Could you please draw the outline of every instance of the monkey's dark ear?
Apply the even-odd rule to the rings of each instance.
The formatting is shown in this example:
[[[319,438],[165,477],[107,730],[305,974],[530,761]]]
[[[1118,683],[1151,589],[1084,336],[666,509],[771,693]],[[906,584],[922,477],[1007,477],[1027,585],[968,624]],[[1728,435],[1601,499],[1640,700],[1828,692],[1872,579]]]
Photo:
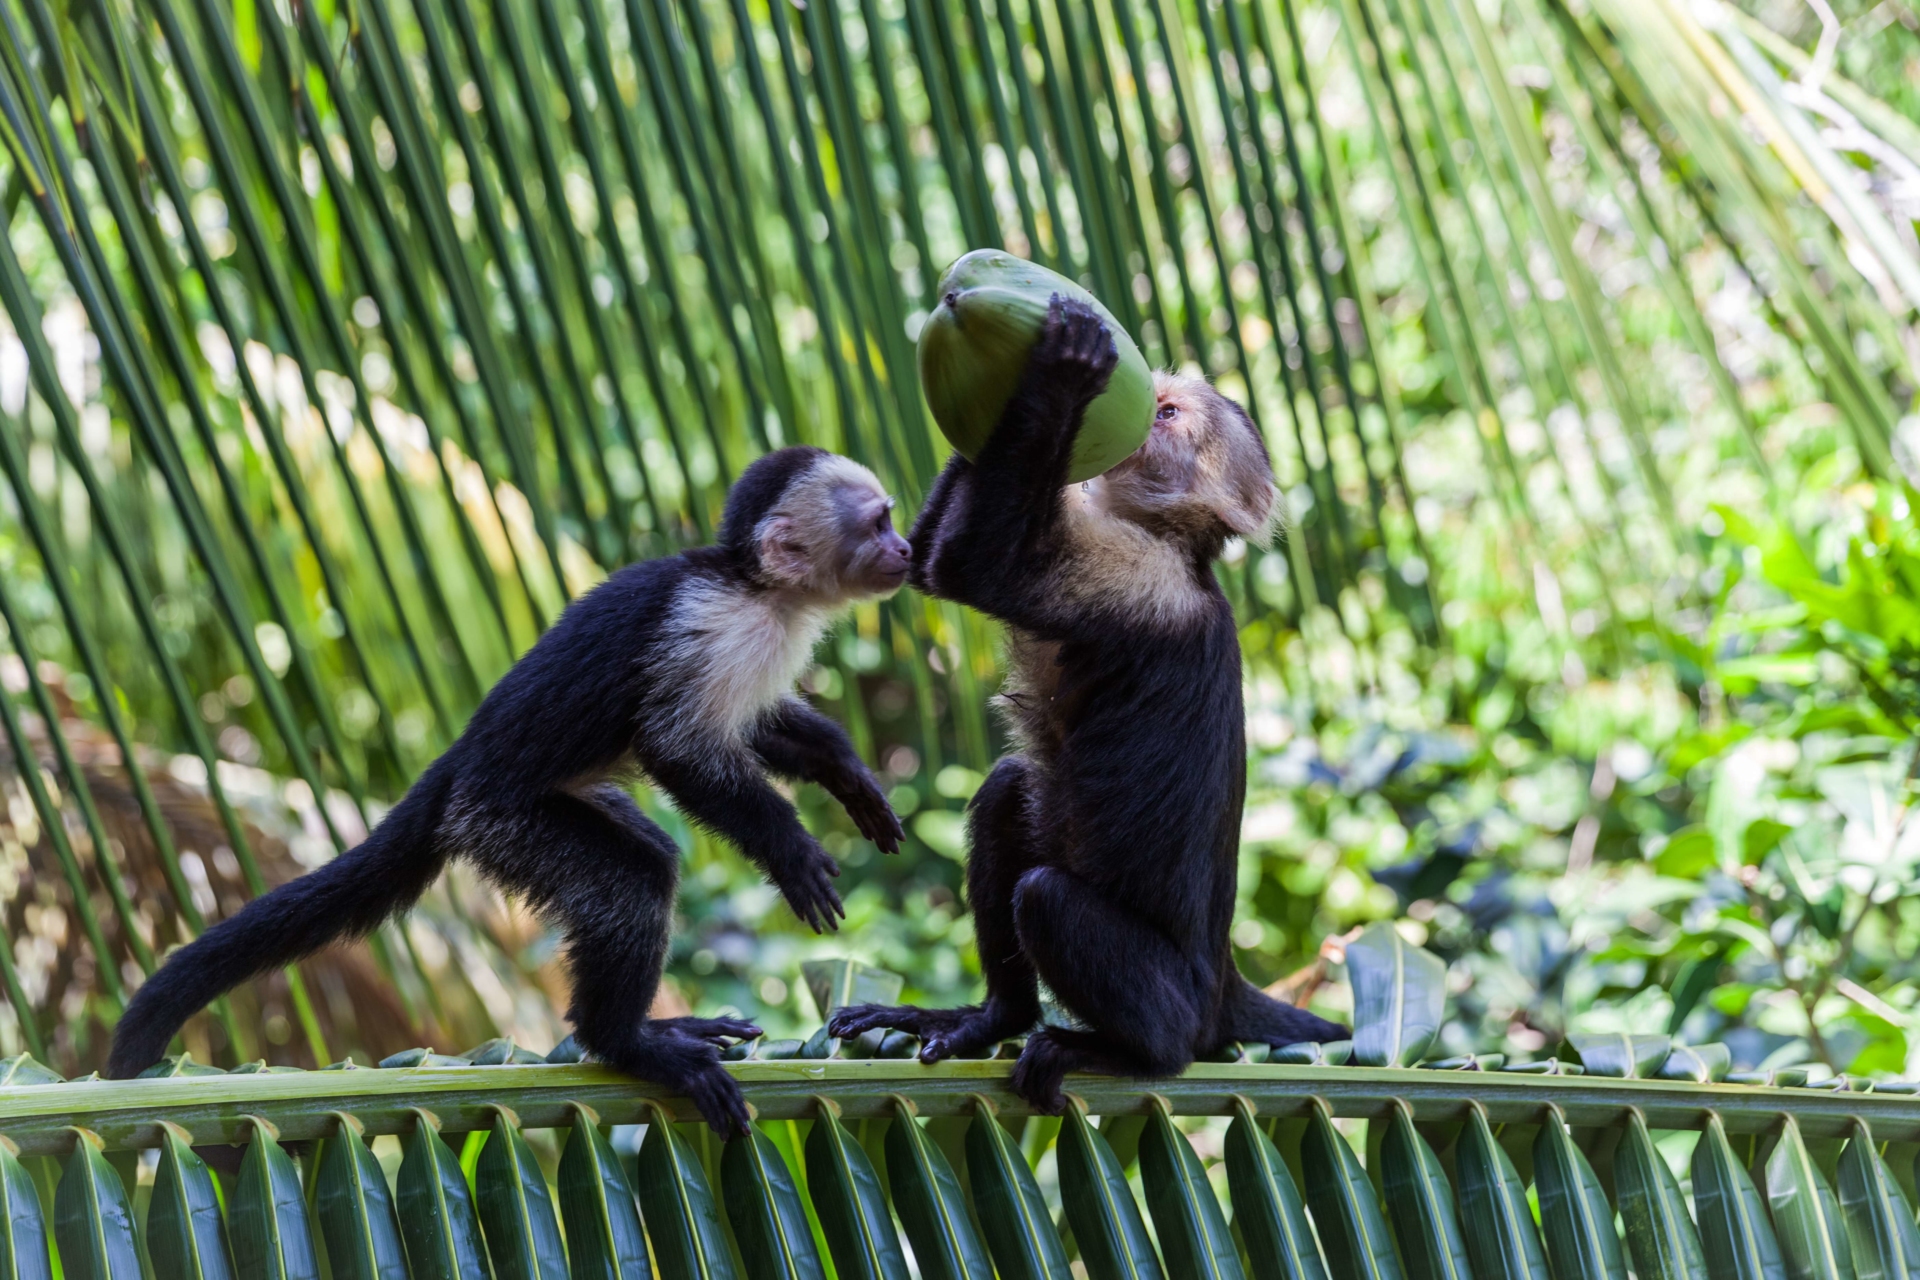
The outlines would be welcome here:
[[[813,566],[805,548],[799,541],[797,524],[788,516],[776,516],[762,522],[758,529],[758,557],[762,571],[779,582],[796,586],[803,584],[812,576]]]
[[[1226,434],[1228,483],[1213,503],[1217,517],[1236,535],[1258,546],[1268,546],[1284,517],[1280,496],[1272,477],[1271,462],[1258,429],[1242,407],[1224,396],[1218,396],[1219,402],[1228,408],[1234,429]]]
[[[1270,482],[1239,486],[1233,494],[1217,504],[1216,513],[1225,525],[1236,535],[1263,548],[1270,542],[1281,519],[1280,503],[1277,488]]]

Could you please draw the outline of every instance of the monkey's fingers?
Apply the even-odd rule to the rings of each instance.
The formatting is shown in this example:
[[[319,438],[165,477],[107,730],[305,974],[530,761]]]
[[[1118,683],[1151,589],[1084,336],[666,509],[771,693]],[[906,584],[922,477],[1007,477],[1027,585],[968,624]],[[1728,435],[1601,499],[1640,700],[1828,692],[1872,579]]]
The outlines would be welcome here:
[[[860,798],[856,804],[848,806],[848,811],[862,835],[887,854],[898,854],[905,833],[897,815],[876,788]]]

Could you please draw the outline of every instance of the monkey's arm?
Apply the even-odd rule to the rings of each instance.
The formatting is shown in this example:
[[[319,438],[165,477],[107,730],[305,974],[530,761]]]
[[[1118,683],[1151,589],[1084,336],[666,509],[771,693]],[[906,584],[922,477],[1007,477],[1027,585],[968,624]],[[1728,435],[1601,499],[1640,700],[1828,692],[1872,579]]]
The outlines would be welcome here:
[[[1094,311],[1056,296],[1020,383],[988,440],[972,464],[955,457],[937,482],[912,536],[916,585],[1014,623],[1044,632],[1048,572],[1058,566],[1065,551],[1061,530],[1064,515],[1063,496],[1073,449],[1088,405],[1105,387],[1118,358],[1112,335]]]
[[[750,740],[754,751],[775,774],[818,784],[840,803],[863,835],[886,853],[898,853],[904,831],[872,774],[858,756],[842,727],[796,696],[788,696],[760,723]]]
[[[769,784],[756,757],[744,748],[728,748],[703,743],[697,760],[681,754],[666,758],[643,754],[643,766],[690,820],[730,841],[777,886],[796,914],[819,933],[836,930],[845,910],[830,880],[840,874],[837,863],[802,826],[794,807]]]

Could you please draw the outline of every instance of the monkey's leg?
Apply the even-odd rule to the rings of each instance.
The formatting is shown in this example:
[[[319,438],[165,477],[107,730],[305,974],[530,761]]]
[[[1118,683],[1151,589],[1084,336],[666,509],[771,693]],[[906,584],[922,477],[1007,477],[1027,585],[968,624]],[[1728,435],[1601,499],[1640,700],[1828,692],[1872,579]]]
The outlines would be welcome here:
[[[668,835],[643,815],[628,796],[614,788],[598,788],[581,795],[553,793],[518,814],[501,817],[498,838],[473,853],[482,866],[521,891],[565,932],[573,987],[569,1017],[580,1045],[594,1057],[633,1076],[668,1087],[691,1098],[712,1127],[723,1136],[745,1131],[749,1119],[738,1086],[720,1063],[717,1038],[760,1034],[751,1024],[702,1019],[647,1020],[646,1013],[656,993],[666,957],[680,854]]]
[[[1057,1111],[1062,1104],[1059,1081],[1070,1070],[1150,1077],[1175,1075],[1192,1062],[1205,1023],[1212,980],[1162,933],[1077,876],[1054,867],[1041,867],[1022,876],[1014,895],[1014,913],[1022,948],[1063,1004],[1087,1026],[1085,1031],[1066,1031],[1049,1027],[1029,1039],[1011,1082],[1014,1089],[1040,1108]]]
[[[928,1062],[971,1054],[1030,1029],[1040,1017],[1036,972],[1021,949],[1014,923],[1014,891],[1022,876],[1038,864],[1041,850],[1028,809],[1034,784],[1033,765],[1022,755],[1003,758],[977,793],[968,811],[969,851],[966,867],[967,890],[988,995],[984,1004],[944,1010],[868,1005],[838,1010],[829,1024],[832,1035],[850,1037],[877,1027],[891,1027],[922,1038],[921,1059]]]

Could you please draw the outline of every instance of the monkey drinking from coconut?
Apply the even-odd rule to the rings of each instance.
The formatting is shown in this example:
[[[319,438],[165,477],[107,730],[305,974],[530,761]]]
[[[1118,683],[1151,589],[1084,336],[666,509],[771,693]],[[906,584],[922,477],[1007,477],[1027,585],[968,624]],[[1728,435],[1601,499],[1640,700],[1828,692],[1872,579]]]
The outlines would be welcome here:
[[[1233,613],[1212,572],[1228,538],[1266,539],[1278,504],[1265,445],[1246,413],[1200,378],[1155,374],[1153,425],[1143,446],[1095,480],[1068,487],[1069,461],[1088,406],[1106,386],[1117,359],[1114,338],[1094,310],[1056,294],[1011,400],[973,462],[957,454],[937,481],[911,534],[914,586],[978,609],[1007,623],[1010,676],[1001,704],[1022,751],[1001,760],[971,802],[966,880],[987,992],[984,1004],[948,1010],[871,1006],[839,1010],[829,1027],[839,1037],[887,1026],[921,1037],[923,1061],[972,1054],[1005,1038],[1030,1033],[1011,1080],[1014,1090],[1046,1112],[1062,1109],[1061,1078],[1072,1069],[1144,1077],[1171,1075],[1231,1042],[1289,1043],[1345,1037],[1345,1029],[1267,996],[1238,974],[1229,945],[1246,774],[1240,650]],[[1080,1026],[1039,1028],[1041,979]]]
[[[565,934],[572,977],[571,1019],[581,1046],[600,1061],[688,1096],[718,1132],[744,1131],[748,1117],[738,1088],[719,1062],[720,1043],[759,1035],[741,1019],[647,1019],[666,957],[680,855],[669,835],[646,817],[620,784],[633,771],[652,779],[690,820],[730,840],[775,883],[796,914],[818,931],[836,928],[844,909],[831,881],[840,871],[766,775],[816,782],[842,804],[864,837],[895,853],[903,832],[885,797],[841,729],[791,692],[826,626],[855,601],[891,595],[908,575],[909,547],[892,526],[892,502],[866,467],[804,445],[772,452],[751,464],[729,493],[717,545],[625,568],[576,601],[489,693],[456,743],[427,770],[362,845],[258,899],[175,954],[139,991],[118,1025],[107,1074],[124,1079],[159,1059],[186,1018],[238,982],[297,960],[340,938],[363,935],[416,902],[449,859],[464,858],[503,889],[519,895]]]

